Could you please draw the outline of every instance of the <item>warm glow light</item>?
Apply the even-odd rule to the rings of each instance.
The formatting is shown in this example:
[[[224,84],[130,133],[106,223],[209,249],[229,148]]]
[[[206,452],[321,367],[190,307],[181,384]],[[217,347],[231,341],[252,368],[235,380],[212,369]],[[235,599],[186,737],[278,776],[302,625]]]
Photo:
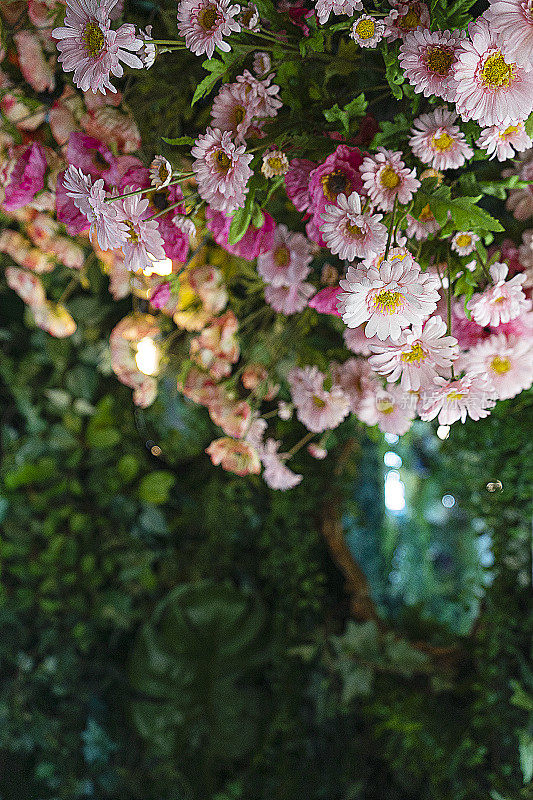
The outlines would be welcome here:
[[[148,277],[154,274],[161,276],[167,276],[172,273],[173,263],[170,258],[167,257],[161,260],[153,260],[151,267],[145,267],[143,270],[144,275],[148,276]]]
[[[446,425],[439,425],[437,429],[437,436],[442,440],[444,440],[448,438],[450,431],[450,426]]]
[[[138,368],[142,373],[149,376],[157,373],[159,364],[160,353],[159,349],[154,340],[150,337],[145,337],[137,343],[137,351],[135,356],[135,360]]]

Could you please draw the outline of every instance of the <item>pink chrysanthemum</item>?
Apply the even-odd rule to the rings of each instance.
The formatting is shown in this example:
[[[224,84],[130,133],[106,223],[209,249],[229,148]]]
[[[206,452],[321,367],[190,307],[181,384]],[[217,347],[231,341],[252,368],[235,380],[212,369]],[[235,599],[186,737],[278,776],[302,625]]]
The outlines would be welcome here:
[[[253,173],[249,166],[253,156],[246,153],[244,145],[238,146],[231,140],[230,132],[223,132],[217,129],[207,128],[206,133],[199,136],[191,152],[195,160],[192,167],[197,179],[199,195],[205,200],[216,210],[225,213],[229,213],[244,205],[246,195],[248,191],[246,183]]]
[[[310,175],[318,165],[310,160],[297,158],[290,161],[289,168],[284,180],[287,194],[297,210],[304,213],[309,207],[310,203],[309,188],[309,181]]]
[[[240,86],[244,92],[247,99],[248,103],[254,107],[254,116],[261,118],[275,117],[282,106],[282,102],[279,98],[280,87],[276,84],[271,84],[274,74],[270,74],[264,78],[260,79],[253,75],[249,70],[245,69],[242,75],[237,76],[236,80],[236,84]]]
[[[451,249],[455,251],[460,256],[466,256],[472,254],[476,247],[476,242],[478,242],[480,237],[476,234],[470,231],[459,232],[454,235],[451,244]]]
[[[156,220],[146,218],[149,205],[149,200],[139,195],[132,195],[122,200],[122,219],[127,230],[126,240],[122,245],[125,266],[132,271],[136,271],[151,266],[154,260],[163,260],[165,256],[162,239]]]
[[[515,125],[510,125],[504,128],[493,126],[483,129],[480,137],[476,142],[480,148],[486,150],[487,154],[491,156],[491,160],[497,158],[500,162],[514,157],[515,153],[527,150],[533,145],[533,141],[526,132],[524,124],[525,123],[521,122]]]
[[[75,206],[90,223],[90,236],[92,241],[95,237],[102,250],[114,249],[122,246],[126,239],[127,228],[123,221],[123,217],[118,206],[114,203],[106,202],[106,194],[103,180],[99,179],[93,184],[91,178],[75,167],[70,165],[63,178],[63,186],[67,196],[71,198]]]
[[[317,166],[309,176],[309,210],[312,215],[311,225],[307,227],[308,236],[324,247],[325,243],[320,233],[319,229],[323,221],[322,216],[328,204],[337,204],[337,200],[340,195],[348,196],[354,192],[362,192],[362,183],[359,171],[362,161],[360,151],[356,148],[341,144],[336,149],[323,163]]]
[[[315,7],[317,18],[320,24],[325,24],[328,20],[331,13],[335,15],[345,15],[352,16],[355,10],[362,10],[363,6],[361,0],[316,0],[316,5]]]
[[[496,327],[501,323],[505,323],[510,321],[531,308],[531,300],[527,299],[521,285],[525,279],[525,274],[518,274],[506,282],[509,267],[505,264],[497,262],[490,267],[490,274],[494,283],[481,293],[476,293],[466,306],[471,313],[472,319],[480,326],[490,325]]]
[[[371,356],[371,345],[375,343],[379,345],[380,341],[377,337],[367,337],[365,334],[365,324],[363,324],[354,328],[346,328],[343,332],[343,337],[345,345],[350,351],[357,355],[367,356]]]
[[[369,360],[370,366],[381,375],[387,375],[387,382],[394,382],[401,377],[401,387],[407,391],[416,391],[432,383],[434,377],[444,372],[448,372],[453,361],[458,355],[458,343],[454,337],[447,335],[447,324],[438,316],[431,316],[422,327],[418,324],[414,326],[412,331],[403,331],[397,342],[370,346],[373,354]]]
[[[392,210],[395,198],[402,204],[408,203],[420,186],[420,182],[417,178],[415,169],[409,170],[403,161],[401,152],[394,152],[379,146],[377,153],[373,156],[365,158],[360,168],[361,175],[365,189],[374,204],[381,210],[385,212]]]
[[[338,254],[339,258],[352,261],[356,258],[364,258],[384,250],[387,239],[387,229],[381,222],[382,214],[362,213],[360,197],[356,192],[352,192],[347,198],[343,193],[337,197],[337,205],[326,205],[326,209],[322,215],[323,222],[320,226],[321,233],[328,247],[333,254]]]
[[[518,64],[529,70],[533,68],[533,2],[529,0],[490,0],[490,7],[485,13],[491,28],[499,40],[504,42],[508,53]]]
[[[350,37],[356,41],[360,47],[367,48],[374,48],[383,37],[385,29],[384,23],[380,20],[366,14],[364,14],[355,20],[350,30]]]
[[[410,214],[406,214],[406,233],[409,238],[414,238],[419,241],[423,241],[427,240],[429,236],[434,234],[441,229],[435,218],[428,203],[422,209],[417,219]]]
[[[480,343],[463,355],[460,361],[460,366],[472,374],[481,374],[486,376],[494,388],[496,397],[501,400],[512,398],[522,391],[530,388],[533,382],[533,340],[519,338],[512,336],[508,337],[503,334],[498,334],[492,336]]]
[[[53,30],[52,35],[58,41],[57,46],[60,53],[59,60],[66,72],[74,71],[73,81],[76,85],[84,91],[100,92],[105,93],[107,89],[116,92],[110,81],[110,74],[120,78],[123,74],[122,61],[132,68],[143,69],[143,62],[133,53],[139,50],[143,44],[142,40],[136,37],[135,28],[132,24],[123,24],[116,32],[110,28],[110,11],[116,4],[116,0],[67,0],[67,9],[63,26]]]
[[[286,225],[280,224],[275,228],[272,249],[265,253],[259,255],[257,259],[257,270],[262,279],[273,287],[289,286],[304,280],[309,274],[312,255],[309,241],[300,233],[290,232]]]
[[[395,434],[400,436],[406,433],[410,428],[415,415],[416,405],[416,396],[405,391],[398,385],[393,385],[384,390],[379,387],[373,392],[366,393],[359,406],[356,415],[360,420],[368,425],[377,425],[381,432]]]
[[[389,41],[393,41],[399,38],[403,38],[410,33],[420,28],[424,29],[429,28],[430,22],[430,16],[427,4],[418,0],[390,0],[390,5],[394,7],[384,20],[385,28],[385,36]]]
[[[271,489],[285,491],[293,488],[299,484],[304,477],[300,474],[296,474],[285,465],[282,455],[278,454],[280,443],[269,437],[260,452],[260,456],[264,469],[262,477]]]
[[[265,300],[276,312],[286,315],[286,316],[303,311],[314,292],[314,286],[307,282],[300,282],[285,286],[275,287],[267,285],[264,292]]]
[[[222,131],[230,131],[237,141],[242,143],[251,124],[256,110],[256,102],[246,96],[246,87],[242,84],[235,83],[224,85],[214,99],[212,106],[212,126]]]
[[[216,47],[228,53],[232,47],[223,38],[241,30],[241,26],[235,18],[240,12],[240,6],[236,4],[230,5],[230,0],[182,0],[178,5],[178,33],[184,37],[187,48],[197,55],[205,54],[211,59]]]
[[[494,392],[486,376],[480,375],[467,374],[461,379],[448,381],[442,377],[435,378],[433,386],[423,391],[419,403],[418,412],[422,420],[431,420],[438,416],[439,425],[450,425],[460,419],[464,423],[468,415],[472,420],[477,420],[487,417],[495,404],[494,398]]]
[[[12,161],[8,166],[4,165],[5,172],[2,176],[2,182],[5,193],[2,205],[6,211],[12,212],[29,204],[38,192],[44,188],[44,180],[47,167],[46,153],[43,147],[36,142],[30,145],[15,149]]]
[[[157,189],[165,188],[170,182],[172,178],[172,167],[169,161],[161,155],[156,155],[150,166],[150,176],[151,184]]]
[[[444,107],[439,107],[429,113],[420,115],[414,122],[409,143],[414,155],[423,162],[438,170],[454,169],[463,165],[465,161],[473,156],[473,151],[467,143],[464,135],[458,125],[454,124],[457,119],[457,114]]]
[[[425,96],[436,95],[448,101],[454,101],[455,91],[452,81],[457,50],[461,41],[467,35],[462,31],[436,31],[432,32],[426,28],[420,28],[406,35],[400,49],[400,65],[404,69],[406,77],[417,93],[421,93]]]
[[[457,54],[454,76],[456,110],[464,120],[474,119],[484,126],[507,126],[527,118],[533,108],[533,72],[529,73],[515,63],[514,58],[509,56],[503,40],[497,37],[485,18],[481,17],[476,22],[469,25],[470,39],[463,40]]]
[[[351,411],[357,415],[362,403],[367,399],[369,395],[373,395],[382,388],[378,378],[372,370],[367,359],[357,358],[351,358],[342,364],[336,364],[332,365],[332,374],[335,384],[339,386],[349,398]]]
[[[295,368],[289,373],[288,378],[292,399],[295,406],[298,419],[312,432],[318,433],[337,427],[347,415],[350,409],[349,399],[339,386],[333,386],[330,392],[323,388],[325,377],[317,368],[308,366],[303,368]]]
[[[369,337],[376,335],[382,341],[389,337],[396,342],[399,338],[402,330],[412,324],[421,323],[435,310],[439,295],[438,289],[439,279],[426,273],[421,273],[420,268],[410,254],[398,256],[383,262],[379,268],[348,268],[346,279],[339,283],[344,291],[340,296],[338,308],[346,325],[352,329],[366,322],[365,335]]]

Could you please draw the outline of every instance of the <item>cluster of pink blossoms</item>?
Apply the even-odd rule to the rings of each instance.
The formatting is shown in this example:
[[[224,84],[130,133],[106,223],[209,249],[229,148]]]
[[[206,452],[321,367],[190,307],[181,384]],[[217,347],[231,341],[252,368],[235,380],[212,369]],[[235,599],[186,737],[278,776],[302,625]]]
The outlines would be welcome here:
[[[179,0],[177,14],[178,47],[215,60],[214,69],[227,73],[219,54],[249,48],[232,80],[222,84],[213,99],[208,127],[195,141],[186,173],[158,154],[148,166],[136,155],[141,139],[112,82],[128,69],[149,69],[164,45],[129,23],[117,24],[122,5],[112,0],[67,0],[63,25],[52,27],[54,1],[28,3],[28,13],[38,32],[19,31],[14,38],[21,72],[37,93],[55,90],[54,55],[79,91],[68,86],[50,106],[25,107],[17,86],[0,71],[0,109],[26,138],[19,145],[2,129],[2,208],[24,231],[7,230],[0,238],[0,249],[17,263],[6,271],[7,282],[31,308],[37,324],[57,335],[70,335],[76,324],[63,305],[49,303],[39,274],[50,273],[58,262],[79,271],[84,251],[62,233],[88,238],[110,277],[110,292],[118,299],[132,292],[149,304],[151,313],[131,313],[116,326],[111,337],[111,363],[119,379],[134,390],[134,402],[145,407],[155,399],[167,318],[189,335],[187,369],[182,370],[181,392],[204,407],[223,434],[206,449],[213,462],[240,475],[261,473],[270,487],[286,491],[303,480],[288,464],[304,443],[314,459],[326,456],[330,433],[350,416],[390,434],[405,434],[416,417],[445,424],[486,417],[496,401],[512,398],[533,384],[533,229],[523,231],[521,246],[506,242],[486,253],[486,230],[478,220],[464,231],[432,201],[433,189],[455,187],[457,171],[476,157],[504,161],[524,153],[502,176],[511,180],[507,206],[521,222],[533,217],[533,145],[527,120],[533,110],[533,10],[523,0],[491,0],[488,10],[465,30],[432,30],[428,5],[418,0],[391,0],[384,12],[365,9],[362,0],[317,0],[314,12],[298,1],[278,4],[292,30],[270,31],[252,3],[245,8],[226,0]],[[306,40],[312,25],[328,25],[332,15],[349,16],[346,32],[364,53],[385,41],[399,52],[398,63],[410,92],[421,96],[420,111],[397,141],[372,146],[375,120],[365,117],[372,133],[365,137],[362,120],[357,140],[333,131],[312,130],[318,147],[299,150],[279,121],[292,112],[281,104],[288,68],[278,69],[279,46],[295,53],[294,29]],[[250,263],[242,272],[251,295],[266,302],[241,323],[230,290],[236,274],[210,263],[204,232],[233,257]],[[336,357],[313,358],[305,339],[320,318]],[[288,451],[269,426],[295,418],[308,432]],[[271,196],[280,197],[291,226],[264,210]],[[264,325],[249,359],[244,347],[253,319]],[[48,123],[59,152],[43,146],[34,131]],[[283,350],[276,349],[282,331],[291,331]],[[263,37],[254,53],[248,35]]]

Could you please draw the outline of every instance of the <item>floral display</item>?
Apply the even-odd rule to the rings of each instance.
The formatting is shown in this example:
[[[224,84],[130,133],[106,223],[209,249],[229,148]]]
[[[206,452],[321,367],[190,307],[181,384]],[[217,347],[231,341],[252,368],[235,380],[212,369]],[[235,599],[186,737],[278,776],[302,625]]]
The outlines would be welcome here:
[[[58,338],[73,335],[77,325],[68,300],[84,288],[89,264],[98,265],[115,300],[130,302],[130,310],[116,325],[109,341],[110,365],[119,380],[133,389],[133,403],[144,409],[156,400],[159,380],[171,379],[176,391],[205,408],[218,431],[206,452],[214,464],[240,475],[260,473],[271,488],[288,491],[305,479],[290,468],[292,456],[306,446],[310,458],[323,459],[336,442],[336,430],[348,416],[388,434],[402,436],[417,418],[447,426],[488,416],[498,401],[515,397],[533,384],[533,20],[529,3],[495,0],[475,19],[461,0],[448,9],[422,2],[284,2],[241,5],[224,0],[178,0],[171,39],[156,18],[144,29],[114,0],[49,0],[2,5],[0,164],[2,177],[0,250],[12,260],[4,279],[27,305],[33,323]],[[133,83],[140,88],[160,62],[170,77],[184,55],[199,75],[186,102],[198,125],[142,140],[147,111],[127,101]],[[47,294],[57,272],[66,277],[62,293]]]

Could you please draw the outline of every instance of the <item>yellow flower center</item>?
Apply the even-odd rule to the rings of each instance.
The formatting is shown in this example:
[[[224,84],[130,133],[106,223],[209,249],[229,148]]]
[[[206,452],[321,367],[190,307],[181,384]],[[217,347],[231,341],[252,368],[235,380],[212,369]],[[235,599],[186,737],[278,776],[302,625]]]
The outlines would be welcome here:
[[[335,202],[339,194],[349,195],[351,190],[351,182],[342,170],[336,170],[322,177],[321,182],[325,197],[332,202]]]
[[[233,110],[233,121],[236,126],[240,124],[245,119],[246,113],[246,109],[242,106],[237,105]]]
[[[511,368],[511,361],[505,357],[495,356],[492,360],[490,366],[492,370],[501,375],[507,373]]]
[[[447,398],[452,401],[462,399],[465,395],[466,394],[454,391],[450,391],[452,392],[448,393]]]
[[[82,36],[82,40],[86,51],[90,57],[97,58],[103,50],[105,43],[105,37],[99,25],[93,21],[89,21],[86,26]]]
[[[434,216],[428,203],[422,210],[418,218],[420,222],[424,223],[429,221],[434,220]]]
[[[326,402],[321,398],[316,395],[313,395],[312,401],[314,406],[318,409],[322,409],[326,406]]]
[[[447,76],[454,60],[453,50],[443,45],[437,45],[428,48],[426,52],[425,63],[428,70],[442,76]]]
[[[222,149],[216,152],[214,159],[214,163],[219,172],[223,173],[227,171],[230,166],[231,162],[229,157]]]
[[[519,126],[509,126],[507,129],[499,134],[500,139],[504,139],[513,135],[519,132],[520,128]]]
[[[409,352],[402,353],[401,360],[407,363],[413,363],[423,361],[425,360],[427,356],[425,352],[419,342],[415,342],[412,346]]]
[[[281,268],[289,266],[290,260],[290,252],[286,246],[281,246],[274,251],[274,261],[277,266]]]
[[[198,22],[205,32],[212,30],[216,23],[218,14],[216,8],[213,6],[209,6],[200,11],[198,15]]]
[[[139,242],[139,238],[132,223],[128,221],[124,221],[128,229],[129,235],[129,240],[133,243],[135,244]]]
[[[453,147],[454,143],[454,139],[444,130],[441,134],[432,138],[432,146],[437,150],[441,152],[448,150]]]
[[[346,233],[351,237],[355,239],[358,239],[364,236],[364,231],[358,226],[354,224],[346,224],[345,229]]]
[[[377,294],[374,299],[374,311],[384,314],[391,315],[395,313],[403,305],[404,299],[403,295],[399,292],[384,290]]]
[[[375,22],[370,19],[364,19],[355,24],[355,31],[359,38],[363,39],[367,39],[372,38],[375,34]]]
[[[394,406],[390,399],[386,398],[378,398],[376,401],[376,407],[379,412],[383,414],[389,414],[393,412]]]
[[[509,86],[516,76],[514,68],[514,64],[507,64],[504,59],[502,53],[498,50],[487,58],[481,71],[483,81],[486,86],[495,87]]]
[[[380,180],[383,186],[388,189],[393,189],[397,187],[400,183],[400,178],[396,172],[390,166],[386,166],[380,174]]]
[[[275,173],[281,173],[284,169],[284,163],[280,157],[271,157],[267,159],[268,167]]]
[[[415,30],[420,24],[420,3],[413,3],[410,7],[408,12],[398,20],[398,27],[405,31]]]
[[[457,236],[456,241],[457,246],[461,248],[465,247],[469,247],[472,243],[472,237],[467,233],[462,233]]]

